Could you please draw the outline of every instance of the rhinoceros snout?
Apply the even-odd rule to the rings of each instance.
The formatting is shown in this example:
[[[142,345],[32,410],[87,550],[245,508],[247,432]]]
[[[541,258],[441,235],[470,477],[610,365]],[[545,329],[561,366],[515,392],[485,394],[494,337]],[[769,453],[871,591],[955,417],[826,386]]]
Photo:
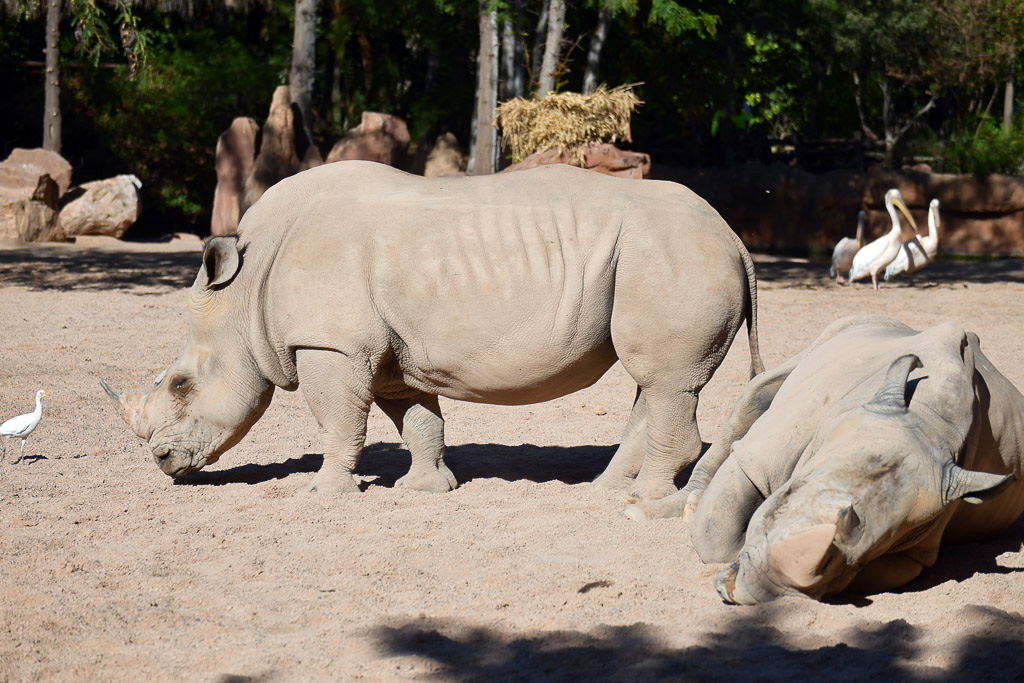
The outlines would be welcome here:
[[[201,468],[194,465],[192,454],[178,450],[170,445],[162,444],[154,446],[152,450],[155,462],[163,473],[176,478]]]

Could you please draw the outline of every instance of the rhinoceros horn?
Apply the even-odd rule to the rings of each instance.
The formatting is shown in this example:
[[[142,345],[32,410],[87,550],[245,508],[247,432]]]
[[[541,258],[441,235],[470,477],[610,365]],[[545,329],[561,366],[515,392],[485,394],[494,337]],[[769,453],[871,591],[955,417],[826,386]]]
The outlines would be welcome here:
[[[943,504],[946,505],[961,498],[967,503],[978,504],[998,494],[1014,481],[1016,476],[1013,472],[1003,475],[964,469],[950,460],[943,468],[942,481]]]
[[[902,413],[907,411],[906,386],[909,375],[913,369],[923,367],[919,357],[913,354],[906,354],[896,359],[889,367],[883,385],[866,406],[875,412],[888,413]]]
[[[149,435],[145,431],[140,423],[142,414],[141,409],[143,400],[143,396],[131,396],[125,397],[115,392],[104,380],[100,381],[101,386],[107,395],[113,400],[118,411],[122,418],[128,425],[140,438],[148,439]]]

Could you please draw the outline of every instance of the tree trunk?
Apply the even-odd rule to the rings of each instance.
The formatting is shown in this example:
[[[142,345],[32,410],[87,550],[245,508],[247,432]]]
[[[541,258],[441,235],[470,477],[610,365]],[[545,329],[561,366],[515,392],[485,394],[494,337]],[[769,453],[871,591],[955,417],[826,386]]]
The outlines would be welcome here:
[[[599,11],[597,27],[590,41],[583,84],[583,94],[591,94],[597,88],[601,52],[610,24],[612,12],[608,6],[604,6]]]
[[[530,62],[531,68],[531,83],[539,82],[541,65],[543,58],[543,48],[547,33],[547,28],[550,9],[550,0],[543,0],[534,37],[534,44],[531,53],[531,58]]]
[[[564,31],[566,8],[565,0],[550,0],[550,6],[547,27],[547,34],[543,59],[541,66],[537,95],[538,99],[545,97],[548,93],[553,92],[556,86],[555,80],[562,39]]]
[[[502,24],[501,53],[501,100],[506,101],[516,97],[516,74],[517,70],[516,57],[516,45],[514,25],[511,19],[506,19]]]
[[[60,104],[60,60],[59,49],[61,10],[61,0],[47,0],[46,23],[46,46],[45,50],[46,70],[44,100],[43,143],[44,149],[60,154],[62,146],[62,118]]]
[[[1003,114],[1003,127],[1005,131],[1011,130],[1013,126],[1013,110],[1016,49],[1015,44],[1011,44],[1011,54],[1009,70],[1005,84]]]
[[[489,0],[481,0],[479,14],[479,32],[480,42],[478,58],[478,79],[476,105],[476,138],[471,169],[473,176],[494,173],[494,129],[492,124],[496,102],[496,85],[495,72],[497,57],[495,48],[497,41],[497,10],[488,11]]]
[[[295,0],[294,37],[291,68],[289,79],[289,92],[292,103],[299,108],[306,139],[311,143],[313,126],[312,103],[315,69],[315,39],[316,17],[318,0]]]

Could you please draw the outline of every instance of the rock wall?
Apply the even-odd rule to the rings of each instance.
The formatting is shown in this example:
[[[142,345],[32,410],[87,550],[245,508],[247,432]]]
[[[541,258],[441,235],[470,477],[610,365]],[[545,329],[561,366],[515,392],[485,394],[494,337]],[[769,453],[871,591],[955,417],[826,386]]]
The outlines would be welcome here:
[[[710,202],[749,246],[784,250],[817,247],[829,249],[842,237],[854,235],[858,210],[867,211],[867,240],[873,239],[891,228],[890,220],[884,206],[884,192],[891,187],[898,188],[922,232],[927,231],[927,206],[932,197],[940,200],[940,252],[976,254],[1024,254],[1024,177],[995,175],[984,177],[883,169],[868,172],[836,171],[816,175],[788,166],[743,165],[732,169],[688,169],[668,167],[656,164],[654,177],[682,183]],[[904,237],[912,235],[904,220]]]

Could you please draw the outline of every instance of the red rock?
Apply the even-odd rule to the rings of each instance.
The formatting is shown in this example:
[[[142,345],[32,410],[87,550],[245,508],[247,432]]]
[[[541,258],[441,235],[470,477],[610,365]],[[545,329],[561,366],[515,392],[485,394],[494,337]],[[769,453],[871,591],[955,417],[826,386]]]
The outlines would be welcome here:
[[[584,168],[609,175],[620,177],[636,179],[649,178],[651,170],[650,156],[644,153],[622,150],[609,143],[599,143],[586,146],[584,150]],[[556,163],[571,164],[571,157],[568,151],[561,152],[554,148],[531,155],[522,161],[505,168],[502,172],[516,171]]]
[[[423,176],[428,177],[452,177],[465,174],[467,166],[467,157],[463,154],[455,135],[448,132],[437,138],[426,159]]]
[[[40,148],[31,149],[15,148],[4,163],[35,166],[40,168],[54,180],[58,189],[58,199],[64,195],[71,185],[72,169],[70,163],[57,153]]]
[[[234,120],[229,128],[219,136],[217,143],[215,166],[217,178],[211,221],[211,234],[215,236],[231,234],[236,232],[240,216],[240,202],[246,177],[252,172],[255,163],[256,143],[259,127],[254,119],[247,117],[239,117]]]
[[[406,123],[401,119],[389,114],[374,112],[363,112],[361,123],[347,132],[345,136],[333,146],[326,159],[326,163],[344,160],[363,160],[374,161],[400,168],[404,168],[410,137]]]

